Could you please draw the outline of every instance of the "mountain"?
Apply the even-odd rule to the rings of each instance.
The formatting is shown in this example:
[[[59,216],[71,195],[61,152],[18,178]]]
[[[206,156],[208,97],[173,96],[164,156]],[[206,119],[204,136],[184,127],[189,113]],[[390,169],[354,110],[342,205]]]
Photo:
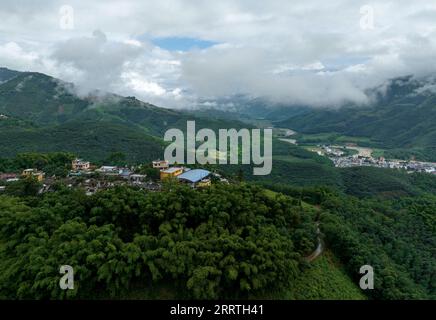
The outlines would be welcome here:
[[[22,181],[6,185],[5,195],[0,195],[0,214],[4,227],[0,231],[0,299],[9,297],[30,298],[64,297],[62,292],[53,293],[51,282],[53,270],[59,267],[59,258],[65,257],[65,239],[79,239],[83,254],[73,258],[92,271],[81,283],[78,298],[117,298],[130,299],[175,298],[350,299],[435,299],[434,287],[435,261],[432,251],[435,246],[434,225],[436,178],[432,175],[369,167],[336,168],[329,159],[291,143],[273,139],[273,170],[269,176],[253,176],[251,166],[221,166],[223,173],[246,182],[217,185],[198,191],[183,185],[169,185],[165,192],[157,193],[123,187],[100,192],[90,197],[81,190],[59,186],[59,190],[29,198],[17,191],[33,181]],[[165,144],[161,137],[168,128],[185,128],[187,120],[197,120],[197,126],[215,129],[249,126],[231,119],[235,114],[241,119],[270,121],[281,126],[299,127],[301,132],[334,131],[349,134],[347,124],[371,137],[371,144],[389,145],[386,138],[364,127],[381,121],[383,130],[394,132],[393,139],[402,133],[393,127],[423,124],[422,132],[431,132],[431,120],[434,107],[430,83],[422,84],[408,78],[401,79],[380,91],[373,91],[380,107],[346,108],[339,110],[313,110],[306,107],[292,107],[281,113],[286,106],[272,106],[261,100],[243,102],[223,120],[223,114],[200,111],[183,112],[160,108],[135,99],[97,91],[85,96],[77,95],[75,86],[39,73],[13,73],[2,71],[6,80],[0,87],[0,158],[0,171],[15,172],[45,163],[48,168],[66,170],[62,165],[72,155],[64,154],[14,156],[18,153],[33,151],[39,152],[68,151],[97,163],[104,162],[115,153],[123,152],[131,163],[145,162],[162,156]],[[94,251],[95,232],[123,263],[132,257],[131,268],[123,268],[123,272],[108,266],[114,259],[99,255],[101,250]],[[357,287],[362,276],[358,271],[364,263],[373,266],[376,273],[374,290],[362,291]],[[303,260],[321,243],[321,256],[310,262]],[[46,278],[30,262],[36,261],[49,270]],[[425,142],[426,134],[420,132],[414,138]],[[173,255],[175,242],[181,245],[177,255]],[[294,121],[306,118],[307,124]],[[111,280],[101,279],[100,273]],[[212,273],[221,277],[208,277]]]
[[[197,113],[206,114],[210,117],[211,116],[228,119],[235,119],[250,123],[259,123],[259,121],[265,121],[268,125],[272,121],[282,121],[287,119],[292,116],[299,115],[311,110],[308,106],[300,105],[295,105],[278,102],[273,102],[266,98],[261,97],[255,98],[244,95],[234,95],[232,96],[224,97],[211,100],[200,101],[200,102],[195,111]]]
[[[106,159],[112,152],[123,152],[132,163],[162,157],[165,144],[162,139],[165,131],[171,128],[186,129],[186,121],[195,120],[198,128],[210,128],[214,130],[221,128],[239,128],[245,125],[237,121],[214,119],[210,119],[192,114],[158,107],[141,101],[133,97],[123,97],[109,93],[95,91],[85,96],[78,95],[74,85],[40,73],[6,71],[2,69],[3,78],[8,80],[0,84],[0,114],[7,116],[0,119],[0,154],[4,157],[11,157],[18,153],[31,151],[38,152],[69,151],[94,161]]]
[[[11,70],[9,69],[0,67],[0,83],[7,81],[20,74],[20,72]]]
[[[436,161],[436,77],[432,76],[419,78],[410,75],[389,80],[382,85],[365,91],[372,102],[367,105],[348,104],[341,107],[326,106],[317,108],[307,106],[273,102],[265,98],[252,98],[245,96],[238,96],[223,98],[203,103],[208,108],[196,112],[229,119],[236,119],[260,126],[271,126],[289,128],[304,134],[333,134],[350,137],[365,138],[361,145],[384,149],[387,157],[408,159],[414,157],[421,160]]]
[[[373,96],[376,102],[369,106],[355,107],[344,107],[337,109],[313,109],[307,112],[289,117],[287,120],[274,122],[276,126],[292,128],[302,133],[314,134],[319,133],[338,133],[342,135],[357,137],[366,137],[371,140],[369,145],[390,150],[398,156],[408,157],[415,156],[424,160],[436,160],[436,81],[432,78],[419,79],[409,76],[390,80],[385,86],[371,90],[369,94]]]

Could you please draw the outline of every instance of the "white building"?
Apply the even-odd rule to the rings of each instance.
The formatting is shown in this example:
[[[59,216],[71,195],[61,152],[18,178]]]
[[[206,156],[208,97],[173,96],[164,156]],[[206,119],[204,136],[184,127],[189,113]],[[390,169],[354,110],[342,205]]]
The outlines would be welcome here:
[[[119,170],[118,167],[114,166],[103,166],[95,171],[106,174],[114,174],[118,175],[119,174]]]
[[[75,171],[88,171],[90,168],[90,162],[84,161],[81,159],[76,159],[72,161],[72,170]]]
[[[153,161],[152,164],[153,168],[155,168],[161,170],[165,170],[169,168],[169,161],[163,160],[156,160],[158,161]]]

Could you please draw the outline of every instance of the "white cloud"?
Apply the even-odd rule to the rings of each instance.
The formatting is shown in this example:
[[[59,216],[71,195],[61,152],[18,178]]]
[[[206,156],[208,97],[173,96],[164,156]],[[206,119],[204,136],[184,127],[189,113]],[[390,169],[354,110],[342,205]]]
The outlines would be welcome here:
[[[368,100],[363,91],[390,78],[408,74],[425,75],[436,71],[433,61],[436,53],[436,4],[425,0],[408,1],[362,0],[311,0],[255,2],[250,0],[225,0],[206,3],[192,0],[165,0],[157,1],[129,0],[121,2],[113,0],[95,1],[73,0],[69,3],[74,9],[74,30],[62,30],[59,25],[59,8],[66,3],[59,0],[48,0],[33,2],[22,0],[3,0],[0,15],[0,65],[15,69],[41,71],[68,81],[74,81],[85,90],[94,88],[137,97],[151,102],[173,107],[192,105],[197,98],[205,99],[241,93],[253,96],[264,96],[291,103],[307,103],[319,106],[352,101],[363,103]],[[158,36],[199,38],[220,43],[210,48],[185,52],[170,52],[152,45],[148,39]],[[374,30],[360,29],[360,7],[367,4],[374,8]]]
[[[134,91],[138,93],[143,93],[152,94],[157,96],[161,96],[165,94],[166,90],[158,84],[154,82],[150,82],[145,79],[135,72],[127,72],[122,74],[122,79],[126,82],[127,86],[131,88]]]
[[[11,68],[15,68],[20,69],[25,65],[31,66],[37,63],[39,58],[37,53],[30,51],[25,51],[20,45],[15,42],[8,42],[3,45],[0,45],[0,55],[2,64]]]

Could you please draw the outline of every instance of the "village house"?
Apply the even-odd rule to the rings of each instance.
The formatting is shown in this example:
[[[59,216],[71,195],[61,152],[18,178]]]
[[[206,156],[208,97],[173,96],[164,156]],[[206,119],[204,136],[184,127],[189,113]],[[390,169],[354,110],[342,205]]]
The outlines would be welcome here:
[[[182,182],[190,184],[193,188],[196,188],[207,187],[211,185],[211,181],[208,177],[212,174],[208,171],[203,169],[194,169],[185,172],[176,177],[178,178],[177,179]]]
[[[81,159],[76,159],[72,161],[72,170],[75,171],[86,171],[90,170],[90,162],[86,161],[84,161]]]
[[[119,170],[118,167],[114,166],[103,166],[95,171],[99,172],[103,174],[110,175],[117,175],[119,174]]]
[[[173,167],[165,170],[161,170],[160,173],[160,179],[163,180],[170,178],[174,178],[182,174],[184,170],[183,169],[182,167]]]
[[[132,174],[131,176],[130,174],[129,181],[133,184],[141,184],[145,182],[147,175],[143,174]]]
[[[36,169],[27,169],[22,172],[22,176],[27,178],[28,177],[32,177],[36,178],[39,182],[43,181],[45,176],[45,173]]]
[[[130,169],[126,168],[121,168],[120,170],[119,168],[118,174],[121,178],[128,179],[129,179],[132,174],[132,171]]]
[[[153,161],[152,164],[153,168],[161,170],[165,170],[169,168],[169,161],[163,160],[156,160],[158,161]]]
[[[6,181],[11,179],[15,179],[17,178],[17,174],[13,173],[1,173],[0,176],[0,180]]]

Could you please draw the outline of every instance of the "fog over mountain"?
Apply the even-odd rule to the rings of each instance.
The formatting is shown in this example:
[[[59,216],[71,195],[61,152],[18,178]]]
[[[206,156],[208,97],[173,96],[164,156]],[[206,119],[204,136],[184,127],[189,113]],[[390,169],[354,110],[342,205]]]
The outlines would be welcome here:
[[[22,71],[39,71],[76,84],[83,93],[96,89],[134,96],[146,101],[168,107],[191,107],[208,101],[212,102],[234,95],[244,95],[252,98],[263,97],[278,103],[308,105],[320,107],[340,105],[346,103],[367,104],[372,101],[366,90],[383,85],[389,79],[405,75],[426,76],[435,72],[436,66],[433,62],[436,51],[436,3],[423,0],[369,1],[322,0],[253,2],[248,0],[207,2],[173,0],[153,1],[130,0],[121,2],[112,0],[94,1],[74,0],[65,8],[65,1],[45,0],[31,3],[23,0],[3,0],[0,11],[0,66]]]

